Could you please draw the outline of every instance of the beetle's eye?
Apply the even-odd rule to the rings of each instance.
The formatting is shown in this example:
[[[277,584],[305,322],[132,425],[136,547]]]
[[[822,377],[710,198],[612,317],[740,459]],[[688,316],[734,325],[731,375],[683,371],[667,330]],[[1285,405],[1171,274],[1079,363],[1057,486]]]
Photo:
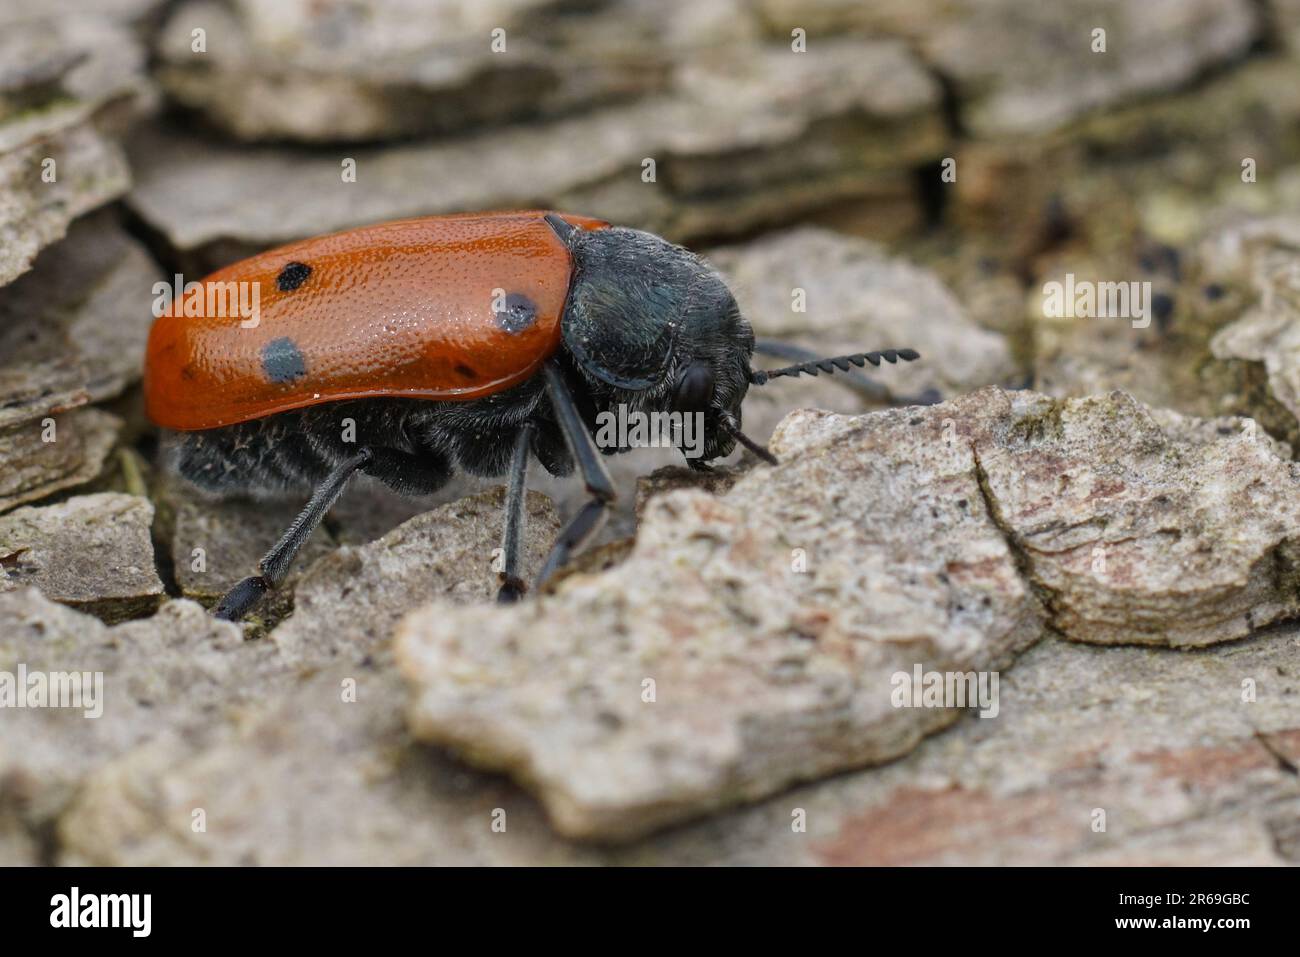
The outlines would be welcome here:
[[[676,411],[689,412],[704,411],[708,409],[712,400],[715,385],[713,371],[705,362],[693,362],[684,372],[678,382],[674,397],[673,406]]]

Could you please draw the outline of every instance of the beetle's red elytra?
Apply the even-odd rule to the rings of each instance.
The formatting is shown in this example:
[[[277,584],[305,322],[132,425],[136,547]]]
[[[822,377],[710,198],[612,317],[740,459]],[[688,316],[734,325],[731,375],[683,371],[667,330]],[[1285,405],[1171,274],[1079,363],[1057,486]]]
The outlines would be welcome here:
[[[201,284],[258,283],[259,316],[256,327],[241,326],[241,316],[186,316],[177,302],[156,321],[149,336],[144,387],[147,413],[158,426],[185,431],[216,428],[314,404],[370,396],[402,396],[432,399],[468,399],[503,390],[536,373],[559,346],[561,314],[572,276],[571,253],[539,211],[402,220],[308,239],[243,260],[208,276]],[[607,222],[565,215],[565,222],[586,229],[604,228]]]
[[[257,283],[258,316],[218,315],[204,305],[221,297],[172,304],[150,330],[143,386],[149,418],[169,432],[174,467],[195,484],[221,491],[303,486],[315,489],[305,509],[259,564],[259,572],[234,585],[213,613],[235,621],[282,581],[294,557],[358,470],[410,495],[436,491],[458,470],[485,476],[508,475],[499,601],[514,601],[527,590],[519,574],[527,467],[533,457],[554,475],[579,472],[591,498],[558,536],[537,579],[540,585],[598,530],[617,492],[600,458],[623,448],[596,448],[596,419],[614,410],[699,416],[704,437],[701,457],[686,459],[697,470],[742,444],[767,462],[776,459],[741,431],[741,404],[749,388],[780,376],[829,373],[919,357],[908,348],[821,359],[793,346],[760,342],[758,351],[803,360],[784,369],[752,370],[754,335],[723,279],[696,255],[647,232],[610,225],[601,219],[546,211],[511,211],[411,219],[350,230],[270,250],[216,272],[200,283],[203,290],[235,283]]]

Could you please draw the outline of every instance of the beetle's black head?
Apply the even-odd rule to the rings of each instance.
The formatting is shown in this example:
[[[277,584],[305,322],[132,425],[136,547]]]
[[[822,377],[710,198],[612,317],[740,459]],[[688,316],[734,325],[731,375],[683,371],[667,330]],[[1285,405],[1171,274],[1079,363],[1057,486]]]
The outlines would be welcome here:
[[[826,358],[795,348],[781,352],[807,361],[776,370],[754,370],[749,366],[756,339],[722,278],[694,253],[643,231],[612,227],[589,231],[574,227],[552,213],[545,217],[572,252],[574,273],[562,322],[564,349],[569,365],[582,380],[584,404],[598,426],[601,415],[673,413],[694,418],[696,436],[681,434],[678,444],[693,467],[729,454],[739,442],[763,459],[776,463],[770,453],[741,432],[741,405],[750,385],[761,385],[781,377],[825,374],[919,358],[914,349],[892,349]],[[596,431],[597,444],[608,450],[629,447],[601,440],[602,432]]]
[[[729,289],[717,273],[695,254],[644,231],[614,227],[591,231],[569,228],[561,233],[573,253],[574,275],[563,320],[563,344],[573,366],[581,373],[596,413],[677,413],[694,416],[703,427],[702,441],[681,446],[693,464],[727,455],[734,449],[741,420],[741,405],[751,381],[750,363],[755,337]]]

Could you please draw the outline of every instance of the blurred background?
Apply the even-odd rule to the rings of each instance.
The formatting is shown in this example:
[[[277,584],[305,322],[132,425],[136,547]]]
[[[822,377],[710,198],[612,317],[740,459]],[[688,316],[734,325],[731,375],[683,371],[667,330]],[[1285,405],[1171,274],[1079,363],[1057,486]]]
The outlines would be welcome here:
[[[207,603],[246,569],[298,506],[205,505],[155,471],[157,435],[142,417],[137,382],[155,280],[194,279],[247,254],[303,237],[386,219],[480,209],[555,207],[654,231],[705,252],[726,275],[757,332],[832,354],[903,345],[920,349],[924,362],[875,374],[883,388],[874,400],[829,381],[798,380],[753,396],[745,407],[748,430],[763,439],[788,410],[806,404],[849,412],[931,390],[948,397],[992,382],[1070,396],[1124,387],[1146,402],[1199,414],[1250,413],[1278,438],[1297,439],[1292,371],[1264,361],[1287,331],[1297,225],[1284,214],[1300,206],[1300,4],[1294,0],[1091,0],[1047,5],[1018,0],[246,0],[0,0],[0,510],[98,488],[148,491],[158,509],[154,537],[165,555],[228,515],[234,537],[212,576],[174,587]],[[1042,285],[1067,274],[1103,281],[1151,281],[1153,322],[1146,327],[1045,317]],[[429,505],[375,492],[343,501],[328,528],[337,541],[368,541]],[[674,459],[661,449],[619,457],[621,483]],[[570,485],[534,478],[566,511],[575,501]],[[630,497],[605,540],[628,534],[633,522]],[[39,442],[37,424],[56,417],[62,441]],[[440,499],[462,495],[475,483],[456,482]]]

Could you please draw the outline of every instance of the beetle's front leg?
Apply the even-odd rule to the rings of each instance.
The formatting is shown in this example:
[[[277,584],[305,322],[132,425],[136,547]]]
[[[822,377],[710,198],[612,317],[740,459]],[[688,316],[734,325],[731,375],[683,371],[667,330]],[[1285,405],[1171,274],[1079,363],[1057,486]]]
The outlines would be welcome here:
[[[537,579],[536,588],[540,589],[557,570],[568,562],[575,553],[599,531],[607,516],[609,506],[617,497],[612,481],[578,411],[562,371],[554,361],[548,361],[544,367],[547,389],[552,407],[568,447],[591,498],[559,534]]]

